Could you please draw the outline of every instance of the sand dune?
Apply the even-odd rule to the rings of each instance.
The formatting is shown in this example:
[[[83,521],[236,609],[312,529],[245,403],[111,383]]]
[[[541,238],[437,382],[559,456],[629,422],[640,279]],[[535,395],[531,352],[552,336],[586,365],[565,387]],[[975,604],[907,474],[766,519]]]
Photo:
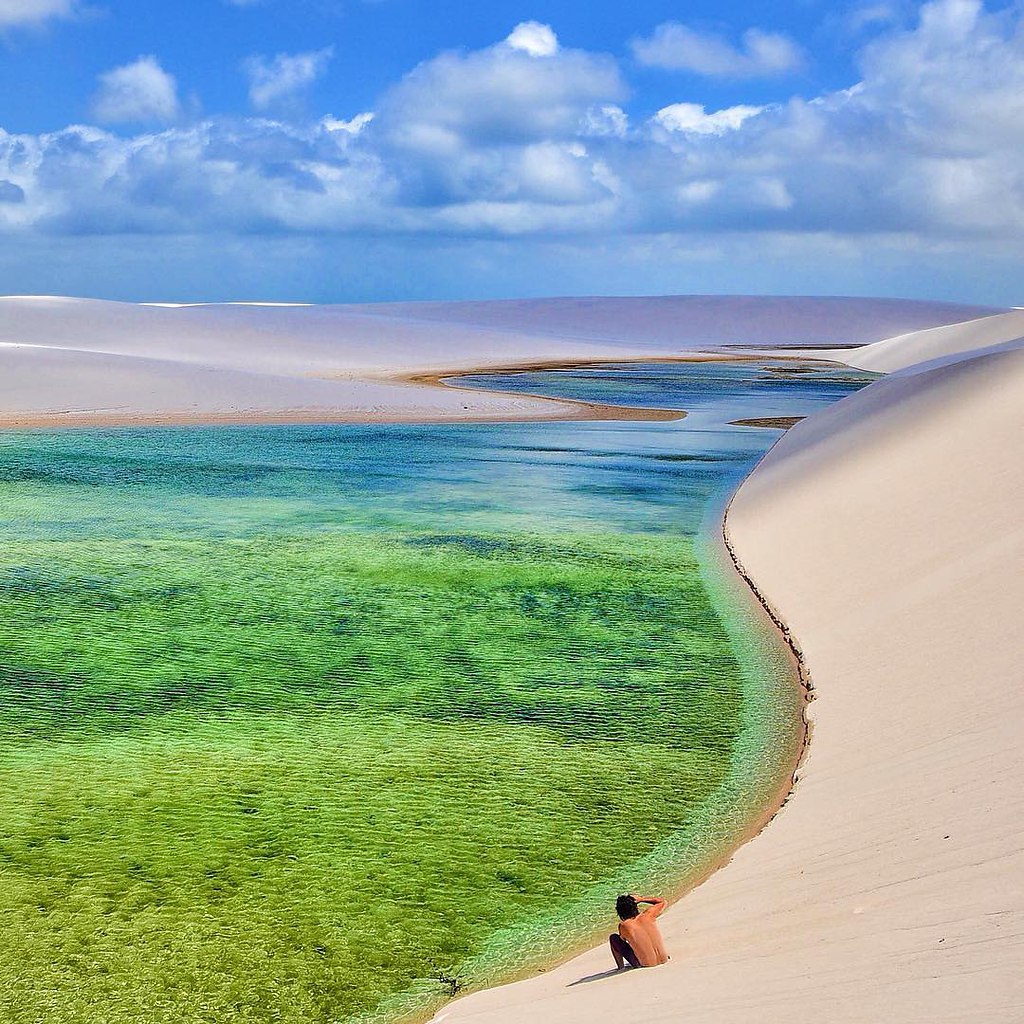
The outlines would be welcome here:
[[[738,852],[730,864],[666,914],[664,931],[675,959],[664,967],[576,983],[607,969],[607,950],[596,949],[538,978],[471,996],[438,1014],[437,1022],[484,1024],[523,1022],[808,1022],[1001,1022],[1024,1019],[1024,840],[1024,761],[1019,752],[1024,719],[1020,610],[1024,603],[1024,465],[1018,456],[1024,435],[1024,347],[886,379],[796,426],[761,463],[737,494],[727,523],[743,566],[791,627],[804,652],[819,697],[810,707],[813,737],[790,803],[763,834]],[[982,348],[991,340],[984,328],[973,336]]]
[[[856,352],[838,352],[829,354],[861,369],[887,373],[915,367],[929,366],[935,363],[953,361],[967,353],[1008,346],[1024,337],[1024,310],[1012,310],[1004,313],[958,324],[948,325],[896,336],[868,345]]]
[[[159,359],[283,375],[412,371],[477,365],[481,359],[499,365],[508,360],[601,357],[609,346],[581,343],[553,343],[551,339],[440,324],[420,324],[360,314],[351,307],[311,307],[236,305],[230,304],[171,307],[74,299],[20,300],[0,298],[0,342]]]
[[[490,396],[403,385],[395,378],[428,371],[517,366],[539,362],[664,357],[729,343],[777,345],[812,340],[854,345],[884,338],[894,330],[947,324],[994,312],[978,307],[863,299],[734,298],[690,296],[647,299],[534,300],[515,303],[414,304],[379,306],[312,306],[252,303],[209,305],[136,304],[53,297],[0,297],[0,423],[245,420],[255,417],[294,420],[527,418],[586,415],[583,407],[514,396]]]
[[[584,406],[520,397],[413,386],[398,379],[404,374],[433,369],[528,363],[540,359],[611,359],[626,354],[622,347],[510,335],[472,328],[409,324],[352,313],[348,308],[235,305],[170,307],[48,297],[0,299],[0,423],[245,421],[253,418],[303,421],[481,419],[575,417],[585,414]]]
[[[362,380],[328,380],[268,374],[171,360],[99,352],[21,347],[0,351],[0,425],[21,426],[155,423],[340,422],[379,420],[437,421],[572,418],[603,413],[554,401]]]
[[[426,321],[438,321],[551,336],[621,342],[636,346],[662,344],[699,348],[707,346],[863,345],[898,334],[1004,312],[999,309],[938,302],[832,297],[738,296],[691,295],[685,296],[556,298],[469,302],[417,302],[357,307],[369,312]]]

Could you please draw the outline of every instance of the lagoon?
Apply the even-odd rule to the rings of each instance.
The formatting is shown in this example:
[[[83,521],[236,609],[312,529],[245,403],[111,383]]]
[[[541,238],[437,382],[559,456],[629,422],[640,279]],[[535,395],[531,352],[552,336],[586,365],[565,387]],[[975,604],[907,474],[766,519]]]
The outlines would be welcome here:
[[[0,995],[4,1020],[115,1020],[254,1021],[388,1020],[429,1010],[456,988],[511,976],[594,938],[618,889],[686,886],[743,834],[787,777],[799,741],[800,699],[782,651],[739,596],[714,546],[723,503],[779,432],[729,424],[739,418],[805,415],[865,385],[871,376],[824,365],[763,361],[641,364],[462,378],[459,383],[688,412],[682,420],[454,425],[301,426],[24,431],[0,433],[0,687],[0,899],[7,912],[0,967],[22,984]]]

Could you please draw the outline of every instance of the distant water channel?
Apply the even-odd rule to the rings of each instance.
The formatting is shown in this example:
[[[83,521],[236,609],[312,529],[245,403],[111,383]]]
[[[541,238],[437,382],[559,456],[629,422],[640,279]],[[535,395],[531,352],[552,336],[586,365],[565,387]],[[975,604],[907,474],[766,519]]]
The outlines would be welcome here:
[[[724,565],[715,538],[724,502],[780,431],[729,425],[737,419],[805,416],[864,386],[871,376],[818,364],[741,362],[632,365],[460,378],[464,385],[688,412],[682,421],[41,430],[0,432],[0,904],[5,911],[0,970],[19,984],[0,987],[2,1021],[385,1021],[436,1007],[456,989],[506,978],[588,941],[609,923],[609,902],[621,890],[658,887],[678,891],[742,835],[786,778],[798,739],[799,701],[784,654]]]

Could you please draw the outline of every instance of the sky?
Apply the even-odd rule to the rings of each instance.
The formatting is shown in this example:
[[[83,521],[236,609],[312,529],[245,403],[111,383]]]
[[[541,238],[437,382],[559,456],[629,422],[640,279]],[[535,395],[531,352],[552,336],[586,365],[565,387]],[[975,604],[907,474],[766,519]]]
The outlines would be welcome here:
[[[433,2],[370,0],[0,0],[0,294],[76,294],[127,300],[202,301],[249,299],[339,302],[580,294],[740,293],[886,295],[1024,306],[1024,5],[964,0],[794,0],[784,5],[643,0]]]

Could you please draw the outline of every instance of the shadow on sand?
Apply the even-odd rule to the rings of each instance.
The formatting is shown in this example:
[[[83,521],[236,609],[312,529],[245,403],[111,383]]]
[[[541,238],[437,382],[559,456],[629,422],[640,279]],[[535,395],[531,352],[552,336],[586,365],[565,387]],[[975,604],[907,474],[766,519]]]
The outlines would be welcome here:
[[[572,987],[583,984],[590,983],[617,976],[627,974],[636,968],[627,966],[623,968],[612,968],[606,971],[581,978],[567,985],[567,987]]]

